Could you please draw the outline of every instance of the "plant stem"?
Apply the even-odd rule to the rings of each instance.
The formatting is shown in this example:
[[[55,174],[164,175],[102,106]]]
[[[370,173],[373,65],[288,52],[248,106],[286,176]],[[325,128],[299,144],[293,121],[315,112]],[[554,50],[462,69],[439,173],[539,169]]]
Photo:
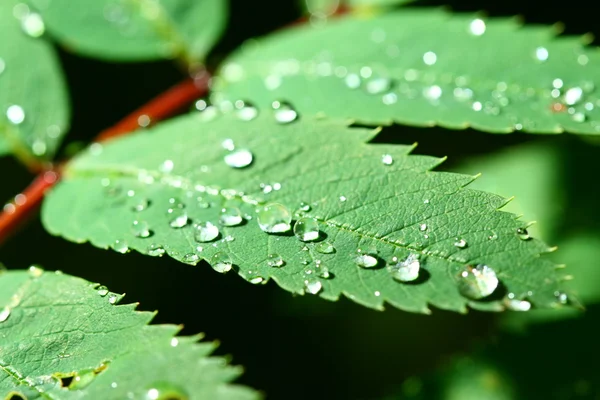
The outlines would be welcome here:
[[[192,79],[187,79],[167,90],[127,116],[113,126],[103,131],[95,138],[94,142],[105,141],[132,132],[140,127],[141,118],[154,122],[169,117],[188,105],[197,98],[207,94],[210,75],[207,71],[203,70],[194,75]],[[33,212],[38,210],[45,193],[59,181],[63,163],[56,166],[50,167],[39,173],[32,183],[21,193],[15,196],[14,200],[6,204],[0,212],[0,245],[2,245]]]

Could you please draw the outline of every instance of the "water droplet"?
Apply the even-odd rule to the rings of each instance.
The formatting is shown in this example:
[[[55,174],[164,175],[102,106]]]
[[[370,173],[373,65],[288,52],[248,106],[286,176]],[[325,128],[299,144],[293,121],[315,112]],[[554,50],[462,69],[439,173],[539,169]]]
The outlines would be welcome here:
[[[365,268],[372,268],[378,265],[378,259],[372,255],[368,254],[360,254],[356,256],[354,260],[356,264],[360,267]]]
[[[423,90],[423,96],[429,100],[437,100],[441,97],[443,92],[441,87],[437,85],[433,85],[429,87],[428,87]]]
[[[360,87],[361,83],[361,79],[359,75],[352,73],[354,74],[349,74],[345,77],[344,81],[347,87],[351,89],[356,89]]]
[[[475,111],[481,111],[483,108],[483,106],[481,102],[477,101],[472,104],[472,109]]]
[[[275,101],[271,104],[274,111],[274,117],[276,121],[282,124],[290,123],[294,121],[298,118],[298,114],[294,108],[289,103],[282,101]]]
[[[101,285],[96,288],[97,292],[101,297],[105,297],[109,292],[108,288],[105,286]]]
[[[263,277],[257,276],[249,279],[249,282],[253,284],[258,284],[263,283],[264,279]]]
[[[585,122],[586,118],[586,116],[585,114],[581,112],[578,112],[572,115],[572,119],[576,122]]]
[[[423,54],[423,61],[425,64],[430,66],[435,64],[437,61],[437,57],[436,53],[429,51]]]
[[[86,369],[77,372],[73,377],[73,379],[67,388],[70,390],[80,390],[86,387],[95,379],[96,375],[95,371],[92,369]]]
[[[504,304],[508,310],[525,312],[531,310],[531,303],[528,301],[516,299],[514,293],[509,293],[504,299]]]
[[[186,400],[190,397],[182,388],[173,384],[166,382],[157,382],[147,391],[145,396],[145,400]]]
[[[159,244],[151,244],[150,246],[149,244],[147,251],[148,255],[153,256],[160,256],[164,255],[166,251],[165,250],[163,246]]]
[[[227,207],[221,209],[220,221],[223,225],[228,226],[235,226],[241,224],[243,220],[240,210],[236,207]]]
[[[410,254],[404,261],[398,261],[394,256],[393,262],[396,264],[392,264],[387,268],[394,279],[401,282],[411,282],[417,279],[419,275],[420,269],[420,262],[417,254]]]
[[[45,31],[45,25],[43,20],[40,14],[31,12],[32,13],[28,13],[21,18],[21,27],[24,33],[33,38],[37,38],[43,35]]]
[[[164,173],[171,173],[174,167],[174,163],[172,160],[168,159],[159,165],[159,170]]]
[[[173,347],[177,347],[179,345],[179,341],[178,338],[174,337],[173,337],[170,342],[170,345]]]
[[[11,309],[7,306],[6,306],[1,309],[0,310],[0,323],[5,322],[9,317],[11,313]]]
[[[223,252],[218,252],[211,258],[210,263],[214,270],[220,273],[225,273],[231,270],[233,265],[231,258],[229,255]]]
[[[114,304],[116,303],[118,298],[115,294],[109,296],[108,301],[110,304]]]
[[[285,262],[282,257],[278,254],[269,254],[267,260],[267,264],[272,267],[282,267],[285,263]]]
[[[235,102],[236,114],[238,118],[244,121],[250,121],[254,119],[258,116],[258,110],[252,103],[245,101],[239,100]]]
[[[518,228],[516,231],[518,238],[522,240],[528,240],[531,238],[526,228]]]
[[[425,224],[421,224],[419,227],[420,231],[426,231],[427,229],[427,225]]]
[[[318,252],[324,254],[330,254],[335,252],[335,248],[332,243],[331,243],[327,241],[324,241],[317,244],[316,243],[315,250]]]
[[[112,248],[116,251],[122,254],[129,252],[129,248],[127,243],[126,241],[117,239],[113,244]]]
[[[169,219],[169,226],[172,228],[181,228],[187,225],[188,221],[188,217],[187,213],[184,209],[178,208],[170,208],[167,212]]]
[[[389,91],[390,87],[391,89],[392,81],[387,78],[375,78],[370,80],[366,84],[365,89],[367,93],[374,94],[378,94]]]
[[[458,241],[454,242],[454,246],[458,248],[463,249],[467,247],[468,245],[468,244],[465,239],[458,239],[456,240]]]
[[[132,222],[132,231],[133,235],[139,238],[147,238],[151,236],[152,232],[149,228],[148,222],[136,220]]]
[[[243,149],[238,149],[226,155],[224,158],[225,163],[229,166],[235,168],[243,168],[249,166],[253,161],[253,154],[249,150]]]
[[[386,93],[386,94],[382,96],[382,102],[386,105],[391,105],[396,103],[398,99],[397,95],[395,93],[391,92],[390,93]]]
[[[298,220],[295,224],[293,229],[294,233],[298,239],[305,242],[317,240],[319,237],[319,226],[317,220],[313,218],[309,217],[303,217]]]
[[[25,119],[25,113],[22,107],[18,105],[12,105],[7,108],[6,115],[8,119],[12,124],[17,125],[21,124]]]
[[[470,23],[469,28],[469,32],[474,35],[476,36],[480,36],[484,34],[486,30],[486,26],[485,22],[481,19],[475,19]]]
[[[146,209],[150,206],[150,202],[147,198],[141,197],[134,197],[131,201],[131,209],[134,211],[138,212],[142,211]]]
[[[258,210],[257,217],[257,221],[261,230],[268,233],[281,233],[289,231],[291,229],[291,225],[292,216],[289,210],[283,205],[276,203],[271,203]]]
[[[343,195],[339,197],[339,199],[341,202],[345,202],[347,200],[346,196],[343,196]]]
[[[322,289],[322,284],[320,281],[316,280],[305,280],[305,287],[307,292],[311,294],[318,294]]]
[[[546,48],[542,47],[538,47],[535,52],[535,57],[540,61],[544,61],[548,60],[549,56],[549,52]]]
[[[480,299],[491,295],[500,283],[494,270],[486,265],[480,264],[474,267],[472,266],[466,266],[461,272],[458,277],[458,291],[464,296],[474,299]]]
[[[32,265],[28,268],[28,275],[33,278],[38,278],[42,276],[44,272],[44,269],[38,265],[34,265],[36,264]]]
[[[582,99],[583,95],[583,89],[580,87],[574,87],[567,90],[564,96],[564,102],[568,105],[574,105],[580,101]]]
[[[182,261],[185,263],[192,264],[196,264],[200,259],[201,258],[197,255],[193,253],[188,253],[183,256]]]
[[[558,302],[563,305],[568,303],[568,296],[567,294],[562,292],[556,291],[554,294]]]
[[[318,264],[315,267],[315,272],[316,276],[317,276],[324,279],[328,279],[332,276],[331,275],[328,268],[325,266]]]
[[[498,237],[497,233],[493,232],[488,236],[488,240],[497,240],[498,238]]]
[[[219,235],[219,231],[218,227],[207,221],[208,222],[202,222],[195,225],[195,240],[198,242],[209,242],[215,240]]]
[[[561,79],[558,78],[553,80],[552,85],[555,89],[561,89],[563,87],[564,83],[562,79]]]
[[[392,155],[388,154],[383,154],[381,160],[384,165],[392,165],[393,163],[393,159]]]

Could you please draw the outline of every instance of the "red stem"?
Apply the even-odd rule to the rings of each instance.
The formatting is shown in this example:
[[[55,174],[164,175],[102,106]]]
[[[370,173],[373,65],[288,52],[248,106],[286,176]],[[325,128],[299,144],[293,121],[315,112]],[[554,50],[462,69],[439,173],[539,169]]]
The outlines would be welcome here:
[[[207,94],[210,75],[206,70],[196,74],[193,79],[187,79],[169,89],[118,122],[113,126],[101,132],[93,141],[98,142],[103,141],[117,137],[133,131],[140,127],[140,117],[145,117],[154,122],[169,117],[182,109],[198,98]],[[59,181],[62,164],[53,166],[41,172],[25,190],[14,198],[12,202],[6,204],[0,212],[0,245],[6,241],[10,235],[16,231],[19,226],[31,216],[33,212],[38,210],[45,193]]]

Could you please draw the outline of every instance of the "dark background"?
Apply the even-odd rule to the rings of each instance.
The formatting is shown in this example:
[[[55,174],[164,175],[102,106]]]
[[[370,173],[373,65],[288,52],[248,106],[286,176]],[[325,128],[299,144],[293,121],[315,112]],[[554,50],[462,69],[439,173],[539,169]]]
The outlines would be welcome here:
[[[11,268],[25,268],[32,263],[39,263],[49,270],[56,269],[107,285],[113,292],[126,292],[128,302],[139,301],[141,310],[160,310],[155,323],[183,323],[183,334],[206,332],[208,338],[221,340],[220,354],[233,354],[233,364],[245,365],[246,371],[240,382],[265,391],[270,399],[373,399],[395,392],[407,377],[429,371],[461,351],[466,351],[497,340],[496,315],[472,312],[465,316],[438,310],[430,316],[408,314],[391,308],[382,313],[367,309],[344,299],[334,303],[307,296],[293,296],[281,290],[272,282],[265,286],[252,286],[233,274],[219,275],[203,263],[193,268],[166,258],[157,259],[134,253],[124,255],[95,248],[88,244],[76,244],[47,234],[36,217],[0,249],[1,261]],[[61,57],[70,88],[74,117],[68,141],[86,143],[98,133],[183,78],[179,70],[169,62],[113,64],[80,57],[61,51]],[[402,135],[395,135],[395,127],[385,129],[378,141],[410,143],[420,141],[418,152],[449,157],[452,162],[524,141],[535,140],[555,140],[573,152],[565,152],[565,167],[580,171],[596,171],[594,152],[577,138],[566,135],[548,138],[522,134],[492,135],[471,131],[452,131],[403,128]],[[565,23],[567,34],[581,34],[599,31],[598,17],[583,0],[555,3],[508,0],[504,1],[420,1],[416,6],[434,6],[446,4],[459,11],[485,11],[491,16],[523,15],[527,22],[552,24],[558,21]],[[248,38],[268,33],[297,19],[301,12],[296,1],[287,0],[232,0],[229,29],[209,59],[213,66],[229,52]],[[11,158],[0,159],[0,171],[4,171],[0,193],[0,200],[12,198],[33,177]],[[547,362],[539,358],[527,361],[533,369],[559,361],[547,354]],[[585,206],[590,198],[580,196],[572,200],[576,210]],[[580,223],[591,224],[589,214],[580,215]],[[542,350],[529,357],[544,357]],[[583,181],[587,178],[582,174],[572,174]],[[576,186],[578,181],[575,177],[571,184]]]

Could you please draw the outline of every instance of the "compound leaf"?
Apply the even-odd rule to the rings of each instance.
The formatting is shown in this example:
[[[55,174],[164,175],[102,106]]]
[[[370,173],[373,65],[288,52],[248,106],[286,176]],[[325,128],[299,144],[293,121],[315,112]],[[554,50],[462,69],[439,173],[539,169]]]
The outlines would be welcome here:
[[[586,48],[581,39],[555,37],[555,30],[537,26],[521,27],[511,19],[484,20],[474,16],[454,15],[431,9],[401,9],[397,11],[367,17],[356,15],[332,20],[324,26],[302,26],[283,31],[244,46],[226,60],[214,85],[213,101],[217,103],[250,100],[262,108],[270,108],[273,101],[289,101],[304,115],[324,114],[331,117],[352,119],[364,124],[387,124],[396,123],[419,126],[440,126],[453,129],[475,128],[484,131],[502,133],[518,130],[535,133],[558,133],[564,131],[589,134],[600,134],[600,116],[596,86],[600,81],[597,67],[600,56],[597,48]]]
[[[33,266],[29,271],[8,271],[0,274],[0,397],[8,399],[32,398],[61,399],[121,399],[125,398],[172,399],[258,399],[258,394],[247,388],[230,384],[241,372],[239,368],[227,366],[223,359],[209,356],[215,347],[214,343],[196,343],[198,337],[174,337],[179,328],[173,325],[147,325],[155,314],[135,311],[135,304],[120,305],[122,295],[111,293],[104,287],[58,272],[47,272]]]
[[[332,301],[342,294],[364,305],[380,309],[386,301],[401,309],[428,313],[428,305],[464,312],[467,306],[489,310],[502,310],[504,290],[527,297],[539,308],[557,305],[554,293],[560,289],[563,273],[542,254],[551,250],[543,242],[527,237],[524,225],[514,215],[497,210],[508,201],[499,196],[466,188],[473,176],[429,171],[443,161],[434,157],[411,155],[412,146],[366,144],[378,131],[352,129],[336,121],[303,119],[281,125],[268,113],[246,122],[231,113],[206,121],[208,110],[201,114],[185,116],[105,145],[95,145],[64,168],[64,180],[46,197],[41,217],[49,232],[79,242],[89,241],[96,246],[124,251],[128,248],[152,255],[167,254],[176,259],[193,265],[203,258],[221,272],[232,263],[241,276],[253,283],[263,283],[272,277],[282,288],[295,293],[316,293]],[[457,276],[469,265],[486,264],[494,269],[504,285],[483,301],[470,300],[461,295],[456,285],[463,281]],[[408,284],[393,280],[394,264],[413,259],[422,267],[418,280]],[[256,110],[248,107],[238,111],[248,117]],[[294,219],[299,238],[290,232]],[[262,207],[277,202],[284,209]],[[280,234],[265,233],[270,229],[285,231]]]

